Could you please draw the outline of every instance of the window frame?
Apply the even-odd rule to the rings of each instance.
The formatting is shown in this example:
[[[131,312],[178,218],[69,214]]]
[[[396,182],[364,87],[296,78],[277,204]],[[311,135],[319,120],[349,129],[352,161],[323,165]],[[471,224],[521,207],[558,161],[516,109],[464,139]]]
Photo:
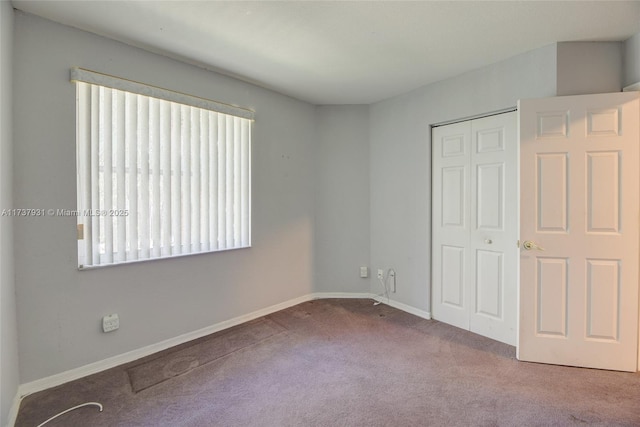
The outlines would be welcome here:
[[[70,81],[76,84],[77,131],[76,138],[77,192],[77,205],[78,269],[82,270],[246,248],[251,247],[251,201],[252,197],[251,180],[252,135],[254,112],[250,110],[76,67],[71,69]],[[175,114],[174,108],[179,110],[178,120],[172,115],[171,119],[161,116],[173,126],[175,122],[181,130],[192,129],[196,120],[205,120],[201,123],[221,123],[221,132],[195,135],[194,140],[210,144],[203,150],[215,152],[209,155],[209,163],[222,164],[222,183],[215,187],[197,165],[208,161],[202,158],[200,151],[185,151],[184,144],[189,145],[190,136],[185,140],[183,134],[178,133],[181,142],[177,154],[173,151],[175,134],[172,126],[169,140],[150,133],[140,138],[150,141],[156,136],[153,145],[158,153],[162,150],[169,150],[170,161],[167,180],[163,179],[168,170],[159,163],[160,154],[155,154],[156,158],[151,158],[151,142],[145,147],[149,149],[140,156],[139,133],[128,135],[127,149],[122,139],[107,147],[109,151],[102,145],[96,148],[96,133],[95,101],[86,102],[87,90],[95,93],[100,90],[109,91],[109,96],[132,96],[149,103],[159,103],[166,108],[172,108],[169,114]],[[111,210],[122,211],[122,199],[129,206],[129,193],[122,195],[118,193],[131,178],[132,163],[118,163],[118,167],[111,164],[116,151],[127,152],[131,144],[135,145],[138,155],[143,160],[135,159],[135,182],[127,184],[135,187],[135,206],[143,197],[149,208],[159,209],[147,212],[155,221],[166,220],[167,214],[172,227],[162,229],[163,240],[157,229],[151,230],[150,219],[139,220],[141,214],[136,211],[136,219],[120,218],[127,215],[111,215]],[[200,209],[199,199],[209,204],[197,213],[193,213],[202,224],[209,222],[212,227],[218,223],[221,215],[225,217],[224,228],[220,233],[209,231],[215,237],[207,237],[206,230],[201,231],[199,222],[192,227],[189,217],[175,226],[174,216],[182,217],[179,212],[185,209],[191,214],[190,205],[194,200]],[[139,237],[139,223],[144,223],[145,231],[154,233],[152,238],[146,236],[148,245],[141,252],[138,237],[133,239],[137,248],[132,253],[129,228],[133,228]],[[120,186],[110,188],[120,205],[116,205],[110,196],[104,197],[106,185],[103,176],[108,169],[111,182],[118,182]],[[144,186],[145,179],[138,177],[146,172],[148,176],[154,176],[154,185],[170,181],[172,186],[161,191],[157,186],[153,188],[147,176],[148,187]],[[114,134],[117,120],[131,120],[124,111],[119,111],[125,118],[111,119],[108,131],[111,139]],[[225,205],[214,210],[208,197],[224,201]],[[105,123],[112,117],[110,112],[105,119],[101,116],[100,132],[107,127]],[[177,213],[171,205],[167,211],[166,197],[172,197],[168,204],[176,204],[173,197],[177,197]],[[95,159],[101,156],[111,158],[106,164],[98,164]],[[106,235],[106,240],[112,240],[114,245],[99,246]],[[101,103],[97,111],[110,111],[111,105],[103,107]],[[157,173],[152,171],[151,160],[157,161]],[[103,223],[110,221],[109,232],[105,234]],[[201,189],[197,182],[207,182],[207,189]],[[178,236],[179,248],[174,245],[175,232]],[[150,200],[154,193],[157,199],[153,207]],[[161,148],[162,142],[170,144],[170,148]],[[203,218],[199,215],[205,210],[209,218]],[[178,176],[178,187],[174,186],[174,176]],[[197,189],[191,189],[189,182],[195,182]],[[100,200],[100,209],[96,209],[96,197]],[[164,208],[160,201],[161,195],[165,197]],[[196,170],[189,169],[190,164],[196,164]],[[126,247],[125,254],[117,252]],[[108,211],[110,215],[97,214],[103,212]],[[95,230],[102,230],[102,234],[96,234]],[[228,222],[230,218],[234,222],[229,226]],[[189,117],[186,125],[185,113]],[[139,166],[146,163],[146,169]],[[139,195],[146,191],[151,194]],[[127,240],[122,244],[123,235]],[[224,244],[220,244],[220,239],[224,239]]]

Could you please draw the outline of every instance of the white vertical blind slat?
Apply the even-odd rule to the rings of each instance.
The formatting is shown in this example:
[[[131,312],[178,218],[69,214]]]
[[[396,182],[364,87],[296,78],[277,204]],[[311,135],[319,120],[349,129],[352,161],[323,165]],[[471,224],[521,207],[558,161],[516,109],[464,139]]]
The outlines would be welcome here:
[[[91,175],[90,179],[91,185],[91,214],[91,234],[92,240],[90,244],[92,246],[91,261],[91,265],[99,265],[101,254],[101,226],[100,218],[94,214],[100,209],[100,178],[101,174],[100,153],[100,88],[96,86],[91,86],[91,115],[90,113],[91,126],[90,154],[91,160]]]
[[[226,247],[233,247],[233,218],[234,198],[233,187],[234,189],[233,177],[233,148],[234,134],[233,117],[229,116],[226,116],[226,127],[227,137],[225,143],[225,165],[226,185],[224,190],[227,196],[226,199],[225,218],[225,229]]]
[[[101,199],[101,212],[107,212],[113,208],[113,159],[112,136],[112,89],[101,88],[101,121],[100,125],[101,131],[101,162],[103,166],[103,193]],[[106,263],[113,263],[113,223],[112,219],[101,213],[100,218],[103,230],[105,250],[104,257]]]
[[[191,130],[190,123],[190,107],[186,106],[181,106],[181,113],[182,117],[181,122],[181,139],[182,149],[181,153],[182,165],[182,210],[182,244],[181,253],[191,253],[191,234],[190,230],[191,224],[191,206],[192,202],[191,185],[191,171],[190,152],[191,141],[190,134]]]
[[[242,135],[241,124],[241,119],[237,118],[233,118],[234,126],[233,155],[233,184],[234,182],[233,191],[234,196],[233,215],[233,242],[234,246],[238,246],[241,241],[241,219],[242,215],[241,208],[241,175],[240,171],[241,161],[241,139]]]
[[[209,112],[209,139],[210,143],[209,158],[209,179],[210,183],[209,192],[209,233],[210,249],[215,250],[219,248],[218,239],[218,161],[218,114],[214,112]]]
[[[181,151],[180,136],[181,132],[180,125],[181,118],[179,105],[172,103],[171,108],[171,180],[171,235],[172,245],[171,254],[176,255],[181,254],[182,240],[182,226],[181,215],[182,211],[181,204]]]
[[[138,238],[139,234],[138,223],[138,175],[137,171],[138,159],[137,133],[138,125],[138,107],[137,96],[133,94],[127,94],[126,113],[127,118],[126,135],[127,161],[127,192],[128,214],[126,217],[127,222],[128,248],[127,260],[138,260]]]
[[[125,94],[120,91],[114,91],[112,104],[113,110],[113,121],[112,126],[114,127],[113,142],[115,178],[114,195],[114,208],[117,212],[126,210],[125,163],[126,152],[125,149],[125,136],[126,132],[125,121]],[[115,261],[122,262],[126,260],[126,217],[119,215],[114,215],[114,212],[109,212],[115,226]]]
[[[198,159],[200,163],[200,172],[199,176],[200,182],[200,232],[199,241],[201,245],[201,251],[210,251],[209,228],[209,116],[207,110],[200,110],[200,151]]]
[[[190,177],[191,185],[191,222],[190,226],[191,236],[191,243],[190,252],[197,252],[201,251],[200,244],[200,163],[199,157],[200,151],[200,114],[197,108],[191,107],[190,112],[190,129],[191,127],[190,138],[191,136],[189,158],[191,166],[191,173]]]
[[[247,247],[250,243],[250,202],[251,198],[250,179],[250,155],[251,151],[250,142],[250,122],[244,119],[242,122],[241,149],[241,164],[240,168],[241,172],[241,210],[242,212],[240,224],[242,240],[241,245]]]
[[[102,214],[78,217],[78,224],[85,224],[84,241],[79,242],[79,261],[83,267],[250,246],[251,174],[251,121],[246,119],[90,84],[78,82],[78,136],[77,159],[79,208]]]
[[[91,105],[91,88],[86,85],[78,85],[77,90],[77,97],[78,107],[77,111],[78,117],[77,130],[80,137],[89,142],[89,144],[77,144],[77,151],[78,196],[78,204],[80,212],[77,218],[77,224],[83,228],[84,232],[84,238],[78,241],[79,264],[83,265],[91,262],[93,249],[92,244],[92,236],[91,217],[85,211],[91,204],[92,185],[91,178],[91,147],[90,143],[92,135],[91,120],[91,109],[86,107]],[[85,180],[79,179],[86,176]]]
[[[224,249],[227,247],[226,234],[226,198],[227,194],[226,190],[226,170],[225,166],[226,158],[226,119],[224,115],[218,114],[218,152],[217,161],[218,183],[217,193],[218,203],[218,232],[218,249]]]
[[[160,242],[161,244],[160,193],[161,176],[160,173],[160,152],[161,128],[160,103],[158,100],[151,98],[149,113],[150,117],[150,136],[149,145],[150,165],[149,169],[151,190],[150,195],[150,219],[151,221],[150,228],[151,250],[150,257],[155,258],[160,257],[161,253]]]
[[[150,129],[149,112],[149,97],[138,96],[138,169],[139,173],[138,190],[138,207],[139,211],[138,220],[138,225],[140,256],[141,259],[148,259],[150,254],[150,231],[149,227],[150,221],[149,190],[149,133]]]
[[[169,256],[171,253],[171,211],[172,213],[171,200],[171,105],[167,102],[161,102],[161,132],[160,137],[161,175],[161,198],[160,202],[161,210],[161,256]]]

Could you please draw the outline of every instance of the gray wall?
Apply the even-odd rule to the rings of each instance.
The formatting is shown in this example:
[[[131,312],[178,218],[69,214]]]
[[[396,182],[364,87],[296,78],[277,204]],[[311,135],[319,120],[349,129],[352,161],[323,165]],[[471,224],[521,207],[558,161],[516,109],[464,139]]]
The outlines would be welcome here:
[[[563,90],[587,90],[596,86],[580,86],[558,74],[584,63],[584,48],[550,45],[370,106],[312,106],[264,89],[132,47],[18,12],[15,34],[14,97],[13,207],[74,208],[76,203],[74,86],[67,81],[70,66],[80,66],[257,110],[253,152],[253,248],[79,272],[76,268],[75,221],[71,218],[18,219],[14,222],[16,279],[21,382],[25,383],[152,344],[312,292],[378,292],[377,280],[358,278],[358,266],[370,264],[373,277],[377,268],[396,268],[397,290],[393,300],[430,312],[430,125],[515,106],[518,98],[553,96]],[[2,361],[3,389],[15,394],[17,359],[10,343],[16,344],[11,269],[11,227],[0,226],[2,305]],[[5,125],[0,149],[2,201],[11,204],[11,143],[5,143]],[[121,316],[121,329],[111,334],[100,333],[100,317],[115,312]],[[605,69],[595,85],[610,86],[616,72],[614,66]],[[634,50],[637,70],[637,36],[625,45],[625,51]],[[611,46],[598,50],[601,59],[615,54]],[[7,31],[3,21],[2,42],[11,45]],[[11,125],[11,115],[3,108],[2,121]],[[6,2],[2,2],[3,20],[8,17]],[[3,411],[10,400],[2,396]]]
[[[430,291],[431,157],[430,124],[478,115],[516,106],[518,99],[618,91],[622,88],[623,43],[553,43],[552,44],[459,76],[429,85],[411,92],[371,105],[370,112],[371,264],[373,269],[394,267],[397,273],[397,295],[391,296],[399,302],[430,312]]]
[[[624,44],[620,42],[562,42],[557,44],[557,96],[571,95],[618,92],[622,89],[623,59]]]
[[[624,71],[623,86],[626,86],[640,82],[640,34],[639,32],[624,42]]]
[[[318,142],[315,157],[318,179],[316,195],[316,289],[320,292],[332,292],[338,290],[344,292],[369,292],[369,280],[359,278],[359,266],[367,266],[369,261],[369,161],[368,106],[360,106],[323,106],[317,107]]]
[[[557,52],[554,44],[509,59],[505,61],[418,89],[407,94],[374,104],[370,107],[370,126],[371,260],[372,269],[393,267],[397,273],[397,293],[391,297],[399,302],[430,312],[430,283],[431,165],[430,124],[491,112],[515,106],[519,98],[553,96],[556,91],[556,64]]]
[[[0,425],[6,425],[13,400],[16,395],[19,382],[18,370],[18,347],[16,323],[16,305],[13,266],[12,218],[8,217],[0,217]],[[14,15],[10,2],[0,1],[0,209],[10,208],[12,204],[12,69]]]
[[[75,88],[68,80],[70,66],[79,66],[256,110],[253,146],[253,248],[85,271],[76,270],[75,218],[22,218],[15,221],[15,258],[21,381],[25,383],[145,346],[313,292],[314,256],[314,178],[315,107],[255,86],[213,73],[107,39],[17,12],[15,38],[14,111],[14,206],[18,207],[75,209],[76,203],[75,146]],[[119,313],[121,326],[117,332],[105,334],[100,331],[100,318],[107,313]]]

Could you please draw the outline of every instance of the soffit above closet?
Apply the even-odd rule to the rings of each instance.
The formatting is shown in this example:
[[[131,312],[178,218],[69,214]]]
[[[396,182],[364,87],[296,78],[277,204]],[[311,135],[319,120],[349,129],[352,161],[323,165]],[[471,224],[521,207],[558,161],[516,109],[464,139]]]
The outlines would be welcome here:
[[[220,1],[40,1],[13,0],[14,8],[233,76],[314,104],[367,104],[410,91],[421,86],[479,68],[558,41],[623,41],[640,31],[640,2],[556,2],[534,1],[502,2],[369,1],[355,2],[293,1],[284,2]]]

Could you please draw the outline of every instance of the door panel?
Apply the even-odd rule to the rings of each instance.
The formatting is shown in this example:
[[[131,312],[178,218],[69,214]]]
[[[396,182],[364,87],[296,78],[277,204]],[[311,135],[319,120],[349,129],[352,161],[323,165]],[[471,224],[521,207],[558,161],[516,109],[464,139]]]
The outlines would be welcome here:
[[[476,295],[476,313],[493,317],[501,321],[503,314],[502,300],[504,283],[503,282],[504,273],[503,254],[499,252],[488,251],[484,250],[477,250],[476,275],[477,290]]]
[[[477,230],[487,231],[492,230],[503,230],[504,200],[504,163],[478,165],[477,170],[477,204],[476,206]]]
[[[619,151],[611,151],[607,152],[586,152],[587,164],[587,192],[586,196],[588,221],[587,233],[601,232],[618,233],[620,209],[620,188]]]
[[[545,258],[539,257],[537,260],[537,271],[536,296],[535,300],[536,310],[536,332],[541,335],[566,337],[567,327],[567,292],[568,288],[567,259],[563,258]]]
[[[441,146],[442,144],[441,153],[442,157],[451,157],[464,156],[468,150],[468,136],[464,129],[455,129],[453,135],[446,135],[441,138]]]
[[[538,231],[567,233],[569,212],[567,171],[568,165],[568,160],[567,153],[537,153],[537,170],[539,194],[535,208],[537,211],[537,227]],[[551,205],[554,209],[542,209]]]
[[[442,284],[441,289],[442,299],[442,303],[451,306],[458,308],[464,308],[464,298],[465,294],[464,290],[465,284],[465,248],[443,245],[442,248]]]
[[[468,329],[469,323],[467,282],[469,277],[468,263],[469,227],[470,222],[469,203],[469,180],[470,130],[467,124],[460,123],[434,129],[432,134],[433,156],[432,190],[434,201],[432,211],[432,267],[432,313],[434,318],[461,328]]]
[[[620,308],[619,304],[620,282],[620,265],[619,261],[606,260],[587,260],[587,331],[586,338],[601,339],[613,341],[617,341],[619,337],[619,321]]]
[[[464,166],[454,166],[442,169],[442,202],[441,206],[442,212],[442,227],[456,227],[465,228],[465,222],[466,172]]]
[[[640,134],[639,125],[640,112],[638,95],[633,93],[574,96],[520,101],[521,184],[521,239],[532,242],[521,250],[520,320],[518,354],[520,360],[617,370],[636,371],[638,351],[638,261],[639,257],[638,220],[640,211],[638,170]]]
[[[517,275],[518,251],[516,246],[517,236],[517,194],[518,164],[517,133],[517,113],[513,112],[472,120],[471,125],[471,150],[473,154],[470,160],[472,173],[471,180],[472,231],[470,237],[470,247],[475,263],[470,269],[476,273],[471,279],[470,292],[470,330],[474,332],[511,345],[516,345],[517,313]]]

